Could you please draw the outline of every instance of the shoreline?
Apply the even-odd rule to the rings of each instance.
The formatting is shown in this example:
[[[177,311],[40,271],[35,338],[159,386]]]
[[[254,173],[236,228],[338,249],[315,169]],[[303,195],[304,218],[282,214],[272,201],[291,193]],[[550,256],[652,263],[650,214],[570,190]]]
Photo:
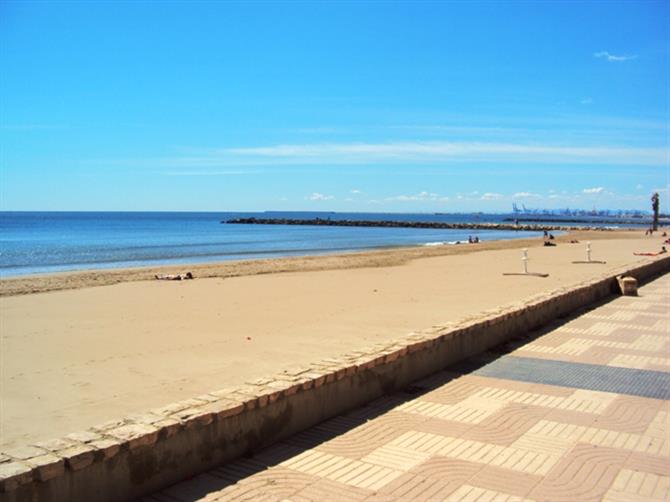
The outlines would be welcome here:
[[[558,247],[542,247],[542,239],[498,241],[477,245],[422,247],[382,252],[223,264],[192,269],[197,279],[177,282],[153,280],[152,270],[129,271],[95,276],[76,274],[38,278],[33,287],[69,288],[44,294],[5,296],[2,300],[4,366],[0,386],[3,390],[3,446],[19,446],[64,435],[100,423],[226,387],[238,385],[379,343],[389,343],[407,333],[453,322],[481,318],[482,313],[523,304],[528,298],[610,274],[624,267],[650,261],[633,255],[637,251],[657,249],[660,238],[645,238],[637,231],[597,238],[591,233],[572,234],[557,238]],[[529,247],[529,272],[548,274],[544,277],[518,275],[522,267],[520,247]],[[587,240],[592,240],[595,263],[591,265],[573,264],[585,258]],[[111,281],[117,283],[103,287],[85,287]],[[568,244],[570,239],[578,239],[580,244]]]
[[[486,241],[475,244],[464,243],[460,244],[402,246],[364,250],[356,250],[318,254],[252,259],[215,261],[211,262],[143,266],[122,268],[85,269],[50,273],[43,273],[0,278],[0,297],[4,297],[111,285],[120,283],[153,280],[156,274],[174,274],[191,271],[196,279],[207,278],[225,278],[274,273],[348,269],[368,267],[399,266],[417,258],[454,255],[486,250],[509,249],[542,246],[543,238],[530,238],[506,239]],[[605,232],[598,230],[574,230],[556,237],[555,243],[566,243],[572,240],[597,240],[617,238],[639,238],[640,231],[628,229],[618,229]]]

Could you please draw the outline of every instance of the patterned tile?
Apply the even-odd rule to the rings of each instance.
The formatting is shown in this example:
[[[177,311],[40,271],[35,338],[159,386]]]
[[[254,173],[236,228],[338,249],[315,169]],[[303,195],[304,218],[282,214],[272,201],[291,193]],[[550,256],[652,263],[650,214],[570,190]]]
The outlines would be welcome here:
[[[599,501],[608,490],[617,476],[628,454],[620,450],[589,445],[578,445],[572,450],[554,467],[531,493],[530,497],[540,501],[549,500],[557,502],[561,501],[572,502],[576,500],[583,501]]]
[[[480,423],[478,427],[473,427],[466,432],[460,437],[506,446],[511,444],[531,428],[541,419],[547,414],[549,410],[538,406],[527,405],[512,403],[486,419]]]
[[[635,395],[663,399],[670,399],[670,373],[654,371],[633,370],[628,368],[617,368],[595,365],[510,356],[499,359],[475,372],[484,376],[542,383],[553,385]]]
[[[468,483],[474,486],[508,494],[523,497],[527,496],[534,487],[538,485],[543,477],[491,466],[487,466],[470,479]]]

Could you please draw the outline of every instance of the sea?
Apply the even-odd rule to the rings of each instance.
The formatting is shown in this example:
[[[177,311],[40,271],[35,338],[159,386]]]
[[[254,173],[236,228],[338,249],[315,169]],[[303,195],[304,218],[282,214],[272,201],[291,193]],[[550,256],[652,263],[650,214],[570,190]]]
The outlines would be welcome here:
[[[341,227],[225,224],[227,220],[243,217],[310,219],[314,218],[442,222],[483,222],[500,223],[515,215],[503,214],[404,214],[305,212],[0,212],[0,278],[80,270],[205,263],[232,260],[309,255],[410,246],[454,244],[476,236],[482,241],[540,236],[540,232],[492,230]]]

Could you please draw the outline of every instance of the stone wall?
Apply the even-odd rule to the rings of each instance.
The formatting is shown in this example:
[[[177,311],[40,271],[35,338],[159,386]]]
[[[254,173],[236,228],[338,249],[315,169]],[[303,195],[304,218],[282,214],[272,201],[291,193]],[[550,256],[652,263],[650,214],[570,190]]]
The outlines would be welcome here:
[[[664,256],[606,274],[586,282],[539,295],[521,303],[485,312],[457,322],[406,335],[393,342],[380,344],[336,358],[324,360],[304,368],[252,381],[242,386],[213,392],[52,440],[0,453],[0,500],[9,502],[30,501],[115,501],[128,500],[160,489],[210,468],[272,443],[382,395],[392,392],[461,360],[480,353],[513,337],[537,328],[618,292],[617,274],[632,275],[642,282],[670,270],[670,257]]]

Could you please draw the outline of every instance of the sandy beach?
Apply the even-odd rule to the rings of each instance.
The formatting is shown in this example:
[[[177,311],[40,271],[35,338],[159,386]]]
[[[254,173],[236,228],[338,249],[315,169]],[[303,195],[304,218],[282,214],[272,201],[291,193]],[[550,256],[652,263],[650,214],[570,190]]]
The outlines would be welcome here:
[[[539,239],[495,242],[471,245],[413,248],[353,254],[217,264],[188,267],[76,273],[14,279],[0,281],[1,356],[1,446],[7,447],[55,437],[132,413],[237,384],[408,333],[520,300],[538,293],[571,284],[645,258],[632,255],[634,251],[660,250],[661,237],[643,237],[640,232],[593,232],[560,236],[557,247],[542,247]],[[502,275],[521,270],[520,250],[529,245],[530,271],[548,273],[547,278]],[[150,280],[155,273],[192,270],[197,280],[179,282]],[[585,240],[592,240],[593,258],[607,264],[576,265],[571,262],[585,259]],[[580,244],[568,244],[568,239],[578,239]]]

